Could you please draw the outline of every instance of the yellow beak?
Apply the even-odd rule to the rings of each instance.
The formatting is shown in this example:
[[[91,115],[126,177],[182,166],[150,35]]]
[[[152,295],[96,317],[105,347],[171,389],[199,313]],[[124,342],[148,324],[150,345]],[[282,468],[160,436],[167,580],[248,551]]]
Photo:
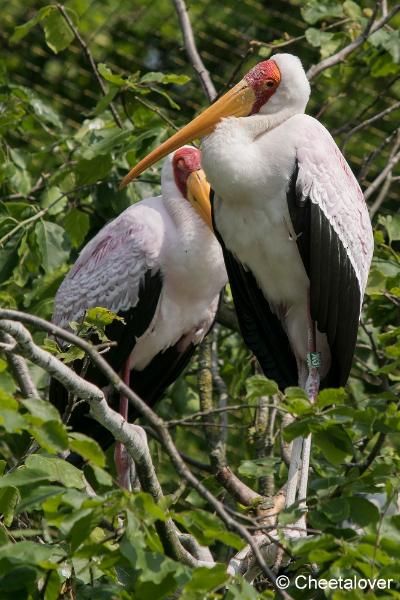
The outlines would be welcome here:
[[[187,199],[213,232],[212,224],[210,194],[210,186],[206,178],[204,171],[201,168],[200,170],[192,172],[187,179]]]
[[[175,151],[182,146],[191,142],[195,139],[203,137],[210,134],[215,128],[222,118],[231,116],[238,117],[249,116],[255,100],[255,96],[254,92],[244,79],[229,91],[194,119],[187,125],[178,131],[156,149],[151,152],[134,167],[123,179],[120,186],[122,188],[156,162],[163,158],[168,154]]]

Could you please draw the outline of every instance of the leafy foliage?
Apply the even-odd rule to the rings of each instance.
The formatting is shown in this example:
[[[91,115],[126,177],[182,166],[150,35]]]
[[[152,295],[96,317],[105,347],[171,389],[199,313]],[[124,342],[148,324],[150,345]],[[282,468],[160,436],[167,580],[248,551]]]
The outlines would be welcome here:
[[[124,192],[117,189],[121,176],[138,160],[173,131],[169,121],[183,124],[204,101],[190,67],[184,64],[176,40],[180,37],[170,2],[158,0],[150,11],[150,3],[140,0],[133,20],[131,3],[121,2],[116,15],[111,0],[92,5],[85,0],[69,0],[64,10],[93,52],[106,93],[102,94],[81,47],[56,5],[15,1],[5,9],[4,54],[0,70],[0,304],[50,319],[55,292],[82,247],[110,219],[141,198],[159,191],[157,166]],[[227,575],[225,562],[245,543],[225,527],[196,491],[182,485],[171,463],[154,440],[151,444],[156,469],[167,498],[159,505],[146,493],[128,494],[115,485],[112,452],[104,452],[93,440],[70,430],[46,400],[48,378],[31,364],[31,373],[42,394],[42,400],[22,398],[4,354],[0,357],[0,598],[55,600],[59,598],[161,598],[251,600],[276,596],[261,580],[256,587]],[[218,345],[219,367],[229,395],[227,458],[230,466],[250,487],[263,489],[268,474],[271,495],[287,478],[278,436],[284,414],[290,412],[296,419],[281,434],[286,443],[299,435],[313,434],[312,474],[308,501],[311,536],[288,544],[295,559],[286,570],[290,576],[317,567],[319,577],[378,576],[398,582],[400,525],[398,513],[399,461],[400,272],[399,267],[400,218],[396,211],[398,196],[390,186],[374,220],[376,246],[351,380],[346,390],[324,390],[313,407],[302,390],[293,387],[278,395],[276,383],[259,376],[238,334],[222,327]],[[233,11],[230,2],[212,3],[212,19],[202,25],[203,0],[190,3],[192,19],[202,53],[220,90],[225,86],[252,39],[260,39],[259,57],[287,49],[300,55],[309,66],[345,47],[364,30],[375,9],[371,3],[331,0],[285,3],[275,0],[271,13],[253,2]],[[352,134],[351,129],[399,100],[400,42],[397,17],[373,35],[346,62],[324,72],[314,83],[310,111],[324,121],[342,145],[364,189],[385,168],[396,137],[395,111]],[[158,525],[170,517],[202,544],[210,547],[217,563],[212,569],[189,567],[169,558],[162,544]],[[180,419],[198,411],[197,357],[187,372],[171,389],[157,410],[166,419]],[[208,465],[209,449],[200,420],[173,429],[178,448]],[[263,397],[278,400],[275,435],[260,448],[257,419]],[[84,338],[96,331],[101,341],[112,315],[95,308],[76,329]],[[211,475],[200,470],[203,483],[220,499],[226,493]],[[83,472],[60,457],[68,449],[85,459]],[[34,340],[60,357],[56,343],[34,330]],[[60,354],[67,363],[83,356],[73,347]],[[293,513],[282,512],[279,527],[292,522]],[[112,102],[124,124],[121,130],[112,116]],[[229,498],[230,508],[252,514]],[[398,597],[398,587],[385,591],[386,597]],[[305,598],[307,593],[290,588],[292,596]],[[242,73],[255,62],[250,52]],[[377,589],[368,598],[384,597]]]

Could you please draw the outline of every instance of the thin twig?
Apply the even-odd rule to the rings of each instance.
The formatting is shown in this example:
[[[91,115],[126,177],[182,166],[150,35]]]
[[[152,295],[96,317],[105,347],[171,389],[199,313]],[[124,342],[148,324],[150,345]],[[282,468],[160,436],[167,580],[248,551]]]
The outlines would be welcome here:
[[[64,6],[58,3],[56,6],[74,35],[82,49],[90,65],[95,77],[104,96],[108,93],[105,85],[101,77],[89,48],[72,21],[67,11]],[[112,115],[117,126],[122,129],[123,126],[115,106],[112,101],[109,104]]]
[[[62,199],[67,196],[68,196],[88,187],[90,187],[95,184],[83,184],[85,185],[78,186],[68,192],[64,192],[46,207],[40,210],[32,216],[27,218],[20,222],[11,230],[4,235],[0,240],[0,247],[2,246],[16,234],[19,230],[24,228],[24,227],[32,224],[44,216]]]
[[[181,457],[162,419],[129,387],[123,381],[106,361],[95,349],[91,344],[69,332],[41,318],[18,311],[4,309],[0,309],[0,319],[10,319],[28,323],[45,330],[49,333],[81,348],[89,355],[95,365],[107,378],[115,389],[124,395],[136,410],[146,418],[156,430],[164,447],[177,471],[208,503],[228,528],[236,532],[246,541],[253,551],[256,560],[263,573],[268,577],[275,589],[278,589],[275,576],[263,557],[256,542],[248,530],[229,515],[224,506],[200,481],[190,470]],[[98,400],[98,388],[87,382],[83,382],[90,388],[82,389],[83,397],[88,400]],[[284,600],[294,600],[286,591],[278,590]],[[59,367],[66,369],[69,375],[71,370],[62,363]],[[59,372],[56,377],[64,384],[65,379],[61,381]],[[116,415],[116,418],[122,419],[121,415]],[[123,442],[122,436],[119,436]]]
[[[179,129],[174,122],[167,117],[158,107],[148,102],[139,96],[135,94],[134,98],[141,104],[156,114],[163,120],[172,128],[175,130]]]
[[[15,342],[13,338],[9,335],[7,333],[1,332],[0,337],[4,342],[11,346],[9,350],[4,349],[10,368],[15,377],[24,398],[35,399],[40,398],[39,394],[33,381],[26,362],[23,357],[17,355],[13,352]]]
[[[163,498],[163,492],[155,471],[148,446],[146,433],[140,426],[130,424],[118,413],[109,407],[103,392],[93,384],[83,379],[57,358],[35,344],[29,331],[20,323],[3,319],[0,323],[0,329],[13,337],[17,343],[16,351],[31,360],[63,384],[69,392],[90,403],[90,415],[111,432],[115,439],[123,443],[127,451],[134,461],[142,489],[151,494],[156,502],[161,502]],[[158,530],[167,552],[171,553],[174,557],[191,566],[199,566],[198,562],[182,545],[179,539],[177,530],[172,519],[167,519],[165,523],[158,523]]]
[[[398,134],[397,139],[394,145],[392,150],[388,161],[385,167],[368,187],[364,192],[364,196],[365,200],[369,199],[371,196],[383,182],[387,176],[392,170],[396,164],[400,161],[400,152],[398,152],[400,145],[400,134]]]
[[[198,76],[209,101],[213,101],[217,94],[216,90],[209,73],[202,60],[197,49],[192,28],[184,0],[173,0],[174,5],[177,13],[184,41],[185,48],[190,62]]]
[[[400,10],[400,5],[394,6],[390,12],[374,23],[379,4],[377,3],[373,14],[367,26],[361,35],[348,45],[333,55],[321,61],[317,64],[312,66],[307,72],[308,79],[311,80],[323,71],[331,67],[344,61],[346,57],[363,44],[373,32],[374,33],[380,29],[394,17]]]
[[[384,110],[365,120],[354,127],[347,133],[342,143],[341,147],[342,151],[350,138],[357,132],[389,114],[400,107],[400,100]]]
[[[396,129],[389,134],[381,143],[381,144],[372,151],[364,160],[360,170],[357,178],[359,182],[361,182],[366,179],[367,176],[372,164],[376,158],[392,140],[400,129]]]

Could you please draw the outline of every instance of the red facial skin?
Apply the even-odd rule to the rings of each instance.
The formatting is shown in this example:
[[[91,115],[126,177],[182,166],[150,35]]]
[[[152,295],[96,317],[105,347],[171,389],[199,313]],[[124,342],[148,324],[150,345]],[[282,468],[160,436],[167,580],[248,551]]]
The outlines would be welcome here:
[[[281,75],[278,67],[273,60],[268,60],[259,63],[254,67],[250,71],[244,78],[248,84],[255,91],[256,98],[250,114],[256,114],[275,92],[281,80]]]
[[[174,176],[177,187],[185,198],[187,197],[187,186],[186,184],[188,176],[193,172],[201,169],[201,153],[199,149],[184,147],[186,148],[181,148],[175,152],[172,163]]]

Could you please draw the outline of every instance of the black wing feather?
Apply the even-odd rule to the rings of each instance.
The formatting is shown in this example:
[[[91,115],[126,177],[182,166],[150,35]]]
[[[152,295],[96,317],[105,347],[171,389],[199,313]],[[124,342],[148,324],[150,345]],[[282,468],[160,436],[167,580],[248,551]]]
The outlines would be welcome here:
[[[290,386],[297,385],[297,368],[295,358],[291,350],[288,339],[279,319],[271,310],[270,306],[251,271],[245,268],[226,247],[216,226],[213,209],[213,227],[216,237],[221,245],[231,288],[232,294],[238,317],[239,324],[245,343],[256,356],[265,375],[276,381],[280,389]],[[214,193],[211,189],[210,197],[213,208]]]
[[[310,280],[310,300],[311,316],[321,334],[326,332],[332,359],[330,370],[321,383],[321,387],[336,387],[345,385],[349,376],[356,342],[361,302],[361,295],[357,276],[345,247],[321,207],[309,198],[300,197],[296,189],[298,170],[298,164],[296,164],[287,193],[288,206],[291,219],[297,238],[297,245],[306,271]]]

